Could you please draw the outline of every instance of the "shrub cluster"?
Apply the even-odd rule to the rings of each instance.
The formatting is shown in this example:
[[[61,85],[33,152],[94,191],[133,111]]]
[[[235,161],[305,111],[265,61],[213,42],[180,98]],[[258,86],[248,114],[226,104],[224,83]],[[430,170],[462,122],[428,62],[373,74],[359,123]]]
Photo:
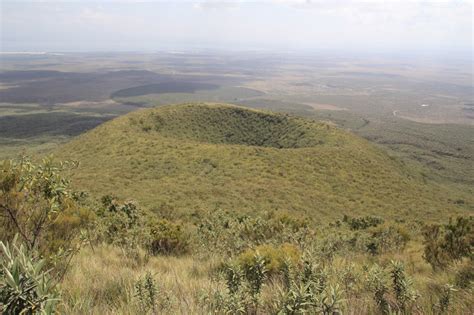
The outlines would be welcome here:
[[[474,257],[473,253],[474,243],[474,231],[473,227],[474,219],[473,217],[459,217],[454,220],[450,219],[448,223],[444,225],[437,224],[426,226],[423,231],[424,245],[424,259],[431,265],[434,270],[445,268],[455,261],[459,261],[464,258],[468,258],[472,261]]]
[[[119,201],[115,196],[104,196],[102,199],[102,206],[98,212],[102,228],[97,236],[99,240],[119,246],[125,249],[133,250],[140,247],[147,250],[152,255],[165,254],[167,255],[182,254],[188,251],[189,247],[189,236],[181,224],[170,221],[166,219],[158,219],[132,201]]]

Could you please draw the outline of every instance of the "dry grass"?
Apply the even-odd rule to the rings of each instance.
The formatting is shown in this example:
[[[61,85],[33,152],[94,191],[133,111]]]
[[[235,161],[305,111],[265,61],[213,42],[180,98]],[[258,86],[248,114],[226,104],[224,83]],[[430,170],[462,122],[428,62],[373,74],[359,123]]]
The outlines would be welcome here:
[[[63,296],[62,312],[68,314],[139,314],[136,301],[134,283],[148,271],[153,275],[164,300],[165,295],[170,298],[170,306],[159,311],[165,314],[203,314],[207,312],[202,301],[204,295],[210,296],[214,292],[222,292],[226,290],[222,280],[216,280],[214,276],[217,265],[225,259],[216,257],[204,259],[189,255],[180,257],[162,256],[145,258],[142,252],[140,260],[126,254],[117,247],[102,245],[94,249],[85,248],[74,258],[71,268],[61,285]],[[344,291],[343,314],[378,314],[372,293],[367,290],[365,266],[369,266],[375,263],[388,268],[390,260],[399,260],[405,263],[407,273],[413,279],[414,287],[420,294],[414,314],[434,314],[432,306],[438,299],[437,291],[446,283],[452,283],[455,266],[449,270],[433,273],[430,267],[423,261],[418,243],[410,243],[406,249],[397,253],[384,254],[374,258],[363,254],[351,254],[337,257],[327,266],[329,283],[334,284],[338,283]],[[474,303],[471,291],[460,290],[454,295],[449,314],[471,314]],[[282,285],[277,278],[264,285],[261,297],[263,305],[270,305],[275,302],[275,294]],[[354,281],[347,281],[344,275],[349,271],[355,276]],[[261,312],[265,313],[263,307]]]
[[[63,291],[64,313],[71,314],[138,314],[134,297],[134,285],[137,280],[149,271],[157,281],[159,289],[170,296],[173,307],[170,313],[191,314],[201,314],[198,303],[201,294],[214,285],[208,275],[213,266],[213,261],[201,261],[190,256],[182,257],[163,256],[146,258],[140,262],[121,251],[119,248],[106,245],[102,245],[94,249],[85,248],[74,258],[71,268],[61,285]]]

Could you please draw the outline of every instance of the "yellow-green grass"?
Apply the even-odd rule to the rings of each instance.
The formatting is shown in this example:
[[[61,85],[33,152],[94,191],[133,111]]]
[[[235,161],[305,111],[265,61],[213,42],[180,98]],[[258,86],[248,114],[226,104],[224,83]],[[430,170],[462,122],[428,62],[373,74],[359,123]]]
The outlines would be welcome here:
[[[318,219],[340,217],[344,214],[371,214],[395,218],[416,218],[435,220],[458,213],[467,212],[473,198],[426,181],[417,171],[390,157],[381,149],[358,137],[328,124],[285,115],[254,110],[230,105],[201,103],[177,105],[137,111],[108,122],[66,144],[56,151],[56,156],[61,159],[78,160],[80,164],[72,179],[77,188],[90,191],[94,195],[114,194],[124,198],[134,198],[148,208],[170,207],[180,214],[188,214],[194,211],[220,208],[238,211],[257,211],[277,209],[302,212]],[[463,204],[455,204],[458,199],[464,200]]]
[[[168,306],[158,310],[160,314],[206,314],[208,303],[203,300],[204,295],[210,296],[214,292],[227,292],[224,280],[216,275],[216,269],[223,260],[216,257],[202,259],[196,255],[179,257],[167,256],[150,257],[146,261],[134,259],[132,255],[110,245],[101,245],[93,249],[84,247],[74,259],[69,270],[60,286],[62,291],[60,307],[60,312],[66,314],[140,314],[135,286],[136,281],[149,271],[155,279],[159,294],[157,304],[169,298]],[[448,270],[435,272],[423,261],[418,243],[409,243],[407,248],[399,252],[389,253],[374,257],[353,253],[343,256],[338,256],[325,268],[329,275],[328,283],[332,285],[338,284],[343,291],[342,310],[344,314],[379,314],[373,294],[367,286],[368,271],[364,268],[377,264],[387,269],[387,285],[391,286],[389,277],[390,263],[394,259],[403,262],[407,274],[413,281],[413,288],[419,295],[415,314],[439,314],[432,306],[440,299],[437,289],[448,283],[453,283],[453,276],[460,264],[454,266]],[[457,289],[450,301],[449,314],[470,314],[473,302],[472,289]],[[283,284],[277,279],[265,282],[261,297],[263,304],[272,304]],[[348,285],[344,275],[350,269],[353,278]]]

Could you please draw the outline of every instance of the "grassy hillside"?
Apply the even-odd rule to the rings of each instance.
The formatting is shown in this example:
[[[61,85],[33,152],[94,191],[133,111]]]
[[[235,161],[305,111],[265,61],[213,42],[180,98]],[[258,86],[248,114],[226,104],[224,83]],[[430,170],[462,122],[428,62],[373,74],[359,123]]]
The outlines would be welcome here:
[[[317,218],[339,217],[343,214],[374,214],[393,218],[420,217],[434,219],[465,211],[472,206],[472,198],[426,181],[421,174],[389,156],[383,151],[362,139],[328,124],[285,115],[253,110],[224,104],[186,104],[137,111],[104,124],[61,147],[57,154],[58,158],[77,160],[80,164],[72,179],[78,188],[90,191],[94,195],[114,194],[124,198],[131,196],[147,207],[157,209],[165,207],[181,214],[219,208],[235,211],[255,211],[276,209],[301,212]]]

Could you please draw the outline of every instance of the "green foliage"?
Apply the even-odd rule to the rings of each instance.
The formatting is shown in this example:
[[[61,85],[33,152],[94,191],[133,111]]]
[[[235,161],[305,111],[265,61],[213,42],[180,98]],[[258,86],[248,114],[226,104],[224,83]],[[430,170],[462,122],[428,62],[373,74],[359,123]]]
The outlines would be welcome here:
[[[104,209],[99,212],[101,226],[101,230],[98,237],[103,238],[104,241],[125,248],[133,249],[145,243],[148,235],[144,229],[145,221],[144,212],[135,202],[130,200],[122,202],[109,197],[102,198]]]
[[[253,257],[253,263],[244,265],[244,275],[249,285],[250,293],[253,302],[255,307],[257,307],[259,300],[259,296],[268,272],[267,265],[268,263],[264,256],[260,255],[257,251]]]
[[[397,302],[397,307],[400,312],[405,313],[411,314],[412,312],[411,307],[415,302],[419,295],[412,289],[412,280],[405,274],[404,265],[400,262],[396,261],[392,263],[392,267],[391,274],[393,291]]]
[[[372,294],[378,309],[382,314],[391,314],[394,312],[400,314],[412,314],[416,308],[416,304],[419,294],[414,290],[411,278],[406,275],[403,263],[396,261],[392,261],[390,270],[389,271],[377,265],[372,266],[371,268],[367,270],[367,285]],[[389,277],[391,280],[391,288],[389,284]]]
[[[368,230],[370,237],[366,246],[368,252],[374,255],[390,251],[403,249],[406,245],[409,240],[410,240],[410,236],[408,232],[405,228],[398,224],[384,224],[371,228]]]
[[[366,229],[370,227],[375,227],[383,223],[384,222],[381,218],[370,216],[359,217],[353,218],[349,216],[345,215],[344,214],[343,221],[352,229],[350,230],[355,230]]]
[[[465,289],[471,288],[474,282],[474,265],[471,261],[458,270],[455,275],[455,282],[456,286],[460,288]]]
[[[238,214],[218,210],[204,214],[202,219],[197,223],[198,227],[197,231],[198,241],[203,252],[222,253],[228,255],[241,252],[249,247],[261,245],[267,243],[278,243],[291,242],[302,243],[307,235],[308,229],[306,220],[283,213],[264,213],[261,215],[254,216]]]
[[[434,270],[441,269],[445,268],[449,262],[449,257],[443,249],[442,227],[437,224],[433,224],[435,225],[426,226],[423,231],[424,242],[424,251],[423,258],[431,265]]]
[[[1,253],[0,258],[0,308],[4,314],[53,314],[59,300],[59,294],[56,289],[56,285],[45,268],[45,260],[37,258],[26,246],[18,242],[16,236],[11,243],[12,244],[0,242]]]
[[[240,288],[241,287],[244,275],[241,268],[240,268],[239,264],[233,263],[228,263],[230,264],[226,264],[224,271],[226,283],[228,289],[230,294],[233,295],[237,293]]]
[[[161,220],[153,220],[147,225],[150,230],[150,239],[148,242],[148,248],[151,254],[155,255],[160,254],[181,254],[186,253],[189,249],[189,235],[186,233],[181,224],[174,223],[162,218]]]
[[[160,314],[165,310],[169,309],[171,303],[170,298],[167,294],[159,289],[157,284],[150,272],[147,272],[145,276],[137,280],[135,284],[135,297],[141,314],[154,314],[152,315]]]
[[[385,274],[384,270],[377,265],[374,265],[368,272],[367,279],[369,288],[373,293],[373,298],[381,314],[388,314],[390,310],[390,305],[387,296],[389,292],[389,288],[387,284],[386,274]]]
[[[274,303],[274,308],[277,310],[278,314],[299,314],[307,312],[315,308],[314,294],[310,288],[310,284],[298,283],[299,284],[294,284],[286,290],[280,292],[280,296]]]
[[[279,246],[267,245],[262,245],[258,246],[254,249],[249,249],[240,254],[237,259],[238,263],[245,272],[250,271],[254,266],[260,264],[256,259],[261,259],[265,265],[266,271],[271,274],[276,274],[287,268],[288,262],[294,265],[299,263],[301,255],[300,251],[296,246],[286,243]]]
[[[473,217],[458,217],[454,222],[450,219],[449,223],[443,226],[437,224],[428,226],[425,227],[423,232],[424,242],[424,259],[435,269],[443,269],[445,268],[454,261],[458,261],[465,257],[472,259],[472,254],[474,243]]]
[[[433,305],[433,311],[437,314],[449,314],[449,310],[451,305],[453,294],[456,291],[452,285],[446,284],[441,289],[438,302],[437,303]]]
[[[280,290],[279,294],[272,308],[279,314],[299,314],[306,313],[329,314],[339,314],[343,300],[342,291],[338,285],[328,284],[328,275],[325,270],[316,265],[311,258],[305,257],[295,265],[289,261],[287,263],[288,268],[282,269],[284,290]]]
[[[200,303],[204,309],[205,309],[209,312],[220,314],[249,314],[250,307],[250,301],[247,300],[245,295],[235,294],[227,294],[219,290],[216,290],[210,294],[203,294],[200,298]]]
[[[5,227],[0,234],[0,240],[11,240],[14,234],[18,234],[29,249],[37,249],[44,254],[53,253],[61,249],[66,250],[73,246],[80,229],[85,228],[93,221],[94,217],[91,211],[78,202],[78,194],[71,190],[69,186],[69,180],[63,175],[64,171],[71,167],[71,163],[54,163],[51,158],[44,159],[39,163],[33,163],[25,157],[20,160],[5,160],[0,165],[0,223]]]
[[[473,258],[474,238],[474,217],[457,217],[454,223],[452,219],[449,220],[449,223],[444,226],[445,232],[443,247],[444,251],[446,251],[452,260],[460,260],[465,257]]]
[[[120,201],[115,196],[107,195],[101,198],[102,207],[99,209],[98,213],[100,220],[100,228],[96,233],[99,240],[122,247],[124,250],[135,251],[142,248],[147,250],[149,254],[156,255],[185,254],[189,249],[189,235],[185,230],[181,224],[170,221],[166,219],[158,219],[148,211],[138,206],[138,204],[132,200]]]

